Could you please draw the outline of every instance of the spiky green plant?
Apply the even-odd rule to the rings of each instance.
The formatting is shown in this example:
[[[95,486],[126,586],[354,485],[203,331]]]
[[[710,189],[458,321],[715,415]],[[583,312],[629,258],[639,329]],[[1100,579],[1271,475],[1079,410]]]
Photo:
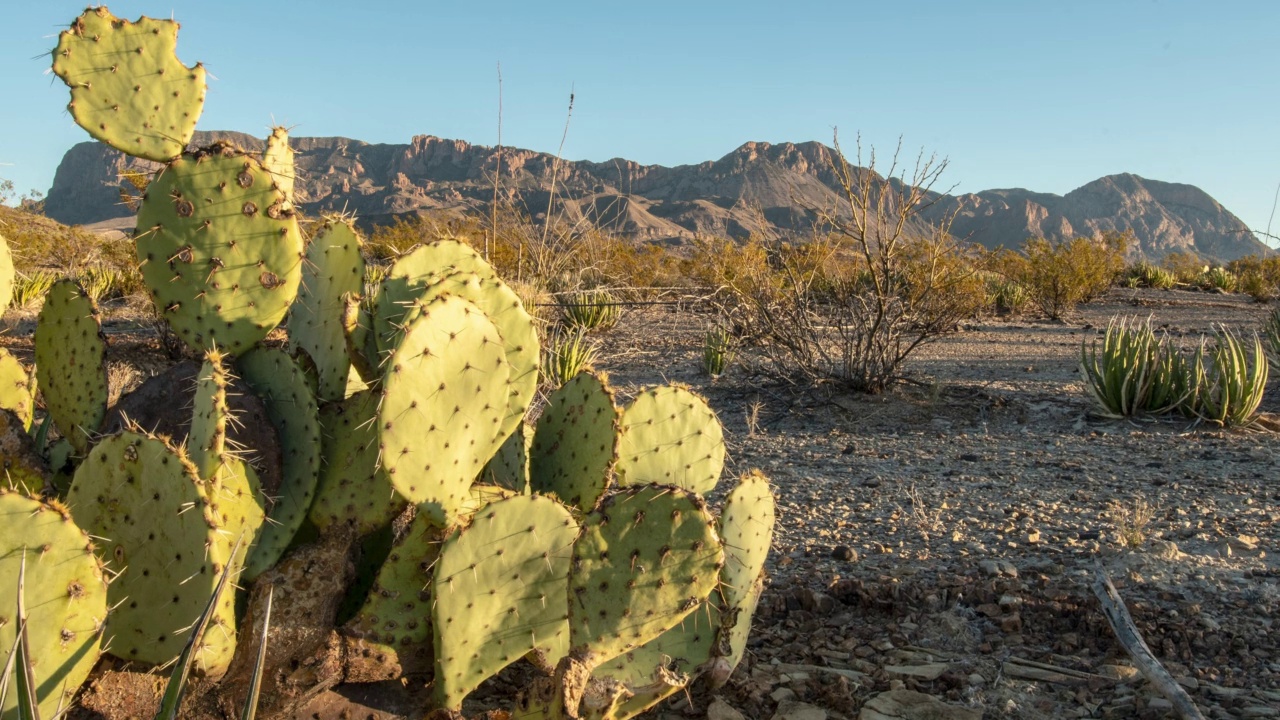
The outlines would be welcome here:
[[[1186,401],[1186,391],[1177,354],[1166,335],[1158,337],[1152,328],[1150,318],[1144,321],[1114,317],[1109,323],[1100,348],[1096,340],[1091,344],[1082,343],[1080,368],[1090,394],[1102,409],[1105,416],[1118,418],[1169,413]]]
[[[734,359],[735,340],[731,333],[721,324],[708,329],[704,335],[702,366],[703,372],[712,377],[719,377]]]
[[[1202,343],[1192,364],[1197,383],[1195,403],[1188,407],[1193,414],[1205,421],[1225,427],[1239,427],[1251,425],[1256,419],[1257,411],[1262,399],[1268,377],[1268,365],[1260,336],[1253,334],[1252,352],[1247,352],[1243,343],[1228,328],[1222,327],[1216,333],[1212,348]]]
[[[987,281],[987,289],[991,305],[997,312],[1013,315],[1020,315],[1025,309],[1030,300],[1030,296],[1025,286],[1015,281],[997,275]]]
[[[1233,273],[1224,267],[1217,266],[1209,268],[1201,277],[1200,282],[1203,288],[1210,290],[1217,290],[1226,293],[1233,293],[1237,289],[1238,283],[1238,277]]]
[[[16,308],[23,309],[30,307],[43,299],[59,276],[55,273],[41,270],[17,275],[14,281],[11,305]]]
[[[559,298],[562,321],[568,327],[589,330],[605,330],[613,328],[618,323],[621,313],[620,307],[612,293],[603,289],[577,291]]]
[[[560,387],[584,370],[594,365],[598,357],[599,351],[598,346],[587,339],[585,328],[556,330],[549,340],[542,363],[544,379],[553,389]]]

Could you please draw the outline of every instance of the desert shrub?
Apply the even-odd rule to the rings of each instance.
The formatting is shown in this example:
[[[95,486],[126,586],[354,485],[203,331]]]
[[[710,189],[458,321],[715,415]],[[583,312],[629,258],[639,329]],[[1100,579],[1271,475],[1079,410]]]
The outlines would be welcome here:
[[[709,242],[694,253],[705,258],[708,251],[727,251],[702,262],[706,285],[719,289],[715,299],[727,326],[748,341],[768,361],[765,369],[778,376],[807,383],[832,381],[853,389],[876,394],[900,378],[901,364],[919,347],[956,328],[960,320],[978,313],[986,301],[985,287],[968,252],[948,234],[949,220],[928,225],[921,214],[934,196],[929,191],[947,165],[945,161],[922,157],[910,173],[899,166],[897,152],[886,176],[876,172],[874,151],[865,170],[847,161],[837,142],[831,165],[840,190],[840,208],[820,209],[819,231],[809,242],[788,244],[751,239],[736,251]]]
[[[1251,296],[1256,302],[1268,302],[1280,294],[1280,256],[1276,255],[1261,256],[1257,255],[1250,255],[1232,261],[1226,265],[1226,269],[1238,277],[1238,290]]]
[[[1080,237],[1067,242],[1055,243],[1039,238],[1030,239],[1024,244],[1022,258],[1010,257],[1005,259],[1007,276],[1025,286],[1035,304],[1050,318],[1060,319],[1074,310],[1077,305],[1097,298],[1113,285],[1123,268],[1124,251],[1127,241],[1126,236],[1110,235],[1100,239]]]
[[[1125,270],[1122,282],[1128,287],[1137,287],[1157,289],[1171,289],[1177,285],[1176,275],[1172,271],[1144,260],[1132,265]]]
[[[1209,265],[1199,256],[1193,253],[1178,251],[1166,255],[1161,259],[1160,266],[1173,273],[1177,285],[1195,285],[1199,277],[1209,269]]]
[[[1091,343],[1082,342],[1080,369],[1090,395],[1108,417],[1130,417],[1147,414],[1164,414],[1179,408],[1188,396],[1185,366],[1177,349],[1172,346],[1167,335],[1157,336],[1151,326],[1150,318],[1143,322],[1121,318],[1111,318],[1100,347],[1096,339]]]
[[[1210,268],[1199,277],[1196,284],[1205,290],[1232,293],[1237,289],[1238,279],[1236,275],[1224,267],[1216,266]]]

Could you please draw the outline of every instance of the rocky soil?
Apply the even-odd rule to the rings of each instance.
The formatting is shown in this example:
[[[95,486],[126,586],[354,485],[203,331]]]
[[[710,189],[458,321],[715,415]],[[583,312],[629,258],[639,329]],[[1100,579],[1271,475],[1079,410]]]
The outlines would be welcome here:
[[[1280,444],[1270,430],[1226,431],[1174,419],[1125,423],[1093,417],[1076,369],[1080,343],[1096,335],[1115,313],[1147,315],[1189,344],[1220,322],[1241,329],[1256,329],[1269,310],[1242,297],[1179,292],[1117,290],[1103,302],[1084,307],[1070,323],[985,318],[925,349],[907,367],[912,381],[883,396],[849,395],[826,387],[804,392],[764,380],[744,357],[716,382],[698,373],[704,317],[686,311],[628,311],[620,327],[601,335],[603,365],[625,397],[656,381],[684,381],[707,396],[725,425],[733,473],[757,466],[769,474],[778,495],[779,520],[766,588],[746,658],[726,687],[714,692],[700,686],[653,711],[654,718],[787,719],[1174,718],[1169,702],[1140,677],[1107,624],[1089,586],[1099,567],[1114,581],[1149,646],[1209,718],[1280,718],[1280,629],[1272,633],[1280,608],[1280,485],[1276,481]],[[168,364],[137,324],[119,320],[108,325],[112,361],[138,371],[116,370],[115,381],[133,385]],[[405,689],[348,688],[341,712],[330,697],[297,717],[409,718]],[[527,672],[514,668],[481,689],[475,710],[505,704]],[[29,322],[23,320],[5,339],[20,355],[29,349]],[[1280,390],[1273,385],[1263,410],[1280,412]]]

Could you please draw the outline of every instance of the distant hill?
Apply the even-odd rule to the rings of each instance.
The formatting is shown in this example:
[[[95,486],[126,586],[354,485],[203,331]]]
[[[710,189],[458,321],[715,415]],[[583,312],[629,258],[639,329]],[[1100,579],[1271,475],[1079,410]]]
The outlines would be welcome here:
[[[830,163],[833,150],[818,142],[775,144],[748,142],[718,160],[675,167],[643,165],[627,160],[559,162],[556,209],[640,240],[684,242],[698,234],[737,237],[755,233],[771,238],[807,234],[819,208],[837,207],[840,201]],[[1174,251],[1190,251],[1225,261],[1265,250],[1240,219],[1198,188],[1122,174],[1104,177],[1062,196],[1019,189],[997,190],[941,198],[930,212],[956,211],[955,234],[987,246],[1017,246],[1030,236],[1064,239],[1113,231],[1131,231],[1138,240],[1136,251],[1154,259]],[[493,198],[493,176],[500,166],[496,148],[419,135],[408,144],[371,144],[341,137],[293,139],[298,170],[297,196],[306,212],[354,211],[368,222],[385,222],[397,215],[434,210],[482,210]],[[155,164],[129,158],[98,142],[85,142],[70,148],[60,164],[45,204],[48,216],[68,224],[89,224],[129,215],[118,199],[121,171],[155,168]],[[547,208],[553,155],[506,147],[501,151],[501,188],[505,199],[524,206],[535,218]],[[263,140],[235,132],[201,132],[194,141],[198,144],[229,138],[249,150],[262,150]]]

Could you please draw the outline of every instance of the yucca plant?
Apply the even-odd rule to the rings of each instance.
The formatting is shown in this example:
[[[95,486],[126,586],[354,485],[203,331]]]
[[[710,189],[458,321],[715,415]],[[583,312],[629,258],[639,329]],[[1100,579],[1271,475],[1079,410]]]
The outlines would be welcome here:
[[[1026,287],[1015,281],[1000,277],[996,277],[988,281],[988,292],[991,300],[991,304],[997,312],[1018,315],[1023,312],[1030,298]]]
[[[702,362],[703,371],[709,376],[716,377],[722,374],[727,366],[734,358],[734,339],[732,335],[725,327],[718,325],[707,330],[704,337],[704,344]]]
[[[620,307],[611,293],[602,289],[576,291],[560,298],[562,322],[568,327],[589,330],[605,330],[616,326],[620,317]]]
[[[1202,285],[1207,289],[1215,289],[1227,293],[1234,293],[1238,285],[1238,279],[1236,275],[1224,267],[1219,266],[1211,268],[1204,273],[1201,280]]]
[[[582,371],[593,365],[598,356],[598,347],[586,339],[586,329],[578,328],[571,330],[558,330],[553,333],[544,354],[542,365],[544,380],[551,384],[553,388],[559,388]]]
[[[1116,418],[1164,414],[1180,407],[1186,399],[1187,385],[1184,377],[1185,367],[1176,349],[1172,347],[1167,336],[1158,337],[1152,328],[1150,318],[1141,322],[1136,319],[1113,318],[1109,323],[1100,348],[1096,340],[1090,345],[1082,343],[1080,368],[1090,394],[1102,409],[1105,416]]]
[[[1204,343],[1196,352],[1192,371],[1197,379],[1194,405],[1189,406],[1192,414],[1206,421],[1225,427],[1247,426],[1253,422],[1262,399],[1268,377],[1268,367],[1262,341],[1258,335],[1254,333],[1252,353],[1247,353],[1243,343],[1227,328],[1221,327],[1216,334],[1214,346],[1209,350]]]

